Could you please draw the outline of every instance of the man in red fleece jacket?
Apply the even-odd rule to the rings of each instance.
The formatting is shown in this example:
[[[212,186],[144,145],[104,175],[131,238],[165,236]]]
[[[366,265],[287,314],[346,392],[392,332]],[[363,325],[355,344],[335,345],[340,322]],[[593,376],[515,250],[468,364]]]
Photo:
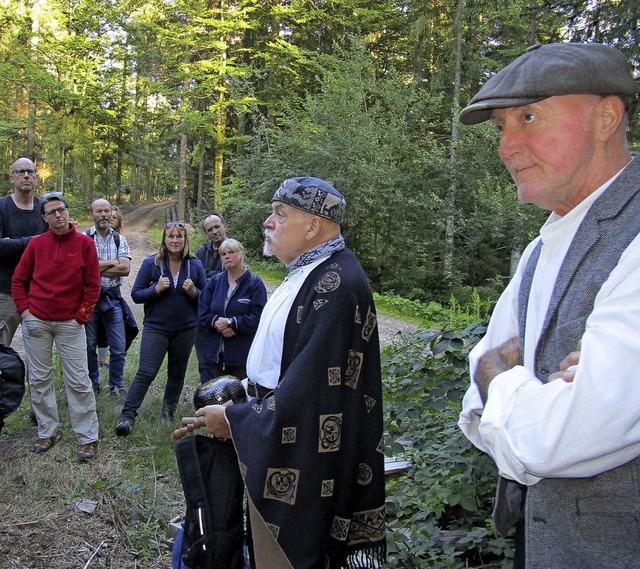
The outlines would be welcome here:
[[[33,452],[40,453],[48,451],[59,440],[58,427],[59,419],[54,387],[52,354],[54,341],[62,367],[71,424],[79,444],[78,459],[85,460],[96,458],[98,446],[98,423],[95,397],[88,374],[86,343],[84,324],[88,322],[100,294],[101,285],[99,263],[93,240],[82,233],[78,233],[69,221],[68,204],[59,191],[43,195],[40,204],[41,213],[50,229],[30,241],[15,271],[12,281],[12,294],[18,311],[22,317],[22,330],[29,371],[31,402],[38,421],[38,437],[32,448]]]

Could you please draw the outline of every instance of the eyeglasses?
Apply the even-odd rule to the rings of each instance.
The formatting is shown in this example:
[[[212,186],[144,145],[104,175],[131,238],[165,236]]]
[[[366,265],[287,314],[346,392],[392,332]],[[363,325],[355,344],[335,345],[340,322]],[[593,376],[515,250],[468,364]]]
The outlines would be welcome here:
[[[51,192],[43,194],[41,199],[44,201],[55,199],[62,199],[63,197],[63,193],[58,191],[53,191],[55,192]]]
[[[67,210],[67,206],[62,206],[45,212],[44,215],[47,217],[51,217],[56,215],[57,214],[63,215]]]
[[[166,223],[166,227],[168,228],[176,226],[183,228],[185,227],[185,223],[184,222],[176,221],[171,221]]]
[[[19,170],[14,170],[10,173],[13,175],[19,175],[23,176],[26,174],[30,176],[37,174],[35,169],[21,169]]]

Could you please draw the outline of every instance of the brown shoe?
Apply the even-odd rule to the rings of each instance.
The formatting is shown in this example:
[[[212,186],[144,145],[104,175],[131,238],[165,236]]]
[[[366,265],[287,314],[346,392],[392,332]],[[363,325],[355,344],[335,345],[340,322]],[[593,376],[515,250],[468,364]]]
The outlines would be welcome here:
[[[99,441],[97,440],[86,444],[81,445],[77,453],[78,460],[90,460],[96,458],[98,450]]]
[[[35,441],[32,447],[32,452],[38,453],[42,453],[46,452],[52,448],[60,438],[60,434],[54,434],[53,436],[46,438],[40,438]]]

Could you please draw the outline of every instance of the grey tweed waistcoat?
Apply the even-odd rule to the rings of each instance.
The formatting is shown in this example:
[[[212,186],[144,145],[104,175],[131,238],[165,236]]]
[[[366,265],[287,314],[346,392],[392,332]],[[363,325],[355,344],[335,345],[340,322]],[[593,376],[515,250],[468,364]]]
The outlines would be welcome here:
[[[548,478],[527,489],[524,511],[525,521],[526,569],[595,569],[640,568],[640,457],[621,466],[593,477],[576,479]],[[575,349],[584,332],[586,320],[592,311],[595,297],[629,244],[640,232],[640,156],[634,160],[588,211],[572,242],[559,271],[534,357],[535,375],[543,381],[556,370],[566,355]],[[527,263],[519,293],[519,321],[521,344],[524,337],[527,305],[534,271],[540,252],[540,243]],[[640,421],[640,402],[625,401],[619,404],[637,404]]]

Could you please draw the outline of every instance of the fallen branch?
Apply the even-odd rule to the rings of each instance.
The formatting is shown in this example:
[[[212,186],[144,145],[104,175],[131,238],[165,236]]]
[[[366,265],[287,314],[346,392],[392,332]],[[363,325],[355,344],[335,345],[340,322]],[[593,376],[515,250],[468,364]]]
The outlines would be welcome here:
[[[105,543],[103,540],[93,552],[89,558],[83,569],[87,569],[90,565],[92,561],[97,555],[102,547]]]

